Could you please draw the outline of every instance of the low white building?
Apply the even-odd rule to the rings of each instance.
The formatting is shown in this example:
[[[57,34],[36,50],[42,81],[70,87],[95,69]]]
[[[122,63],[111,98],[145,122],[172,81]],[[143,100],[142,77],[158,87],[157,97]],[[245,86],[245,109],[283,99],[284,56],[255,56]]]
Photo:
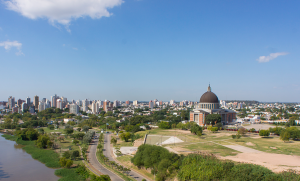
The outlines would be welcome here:
[[[64,123],[68,123],[69,121],[73,121],[74,123],[75,119],[71,118],[64,118]]]

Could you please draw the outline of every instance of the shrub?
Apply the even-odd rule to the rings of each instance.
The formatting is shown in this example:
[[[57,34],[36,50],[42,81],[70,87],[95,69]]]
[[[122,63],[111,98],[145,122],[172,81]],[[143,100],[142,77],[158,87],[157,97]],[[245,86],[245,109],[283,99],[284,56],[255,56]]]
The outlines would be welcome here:
[[[266,137],[268,137],[270,135],[270,131],[268,130],[260,130],[259,132],[259,136]]]
[[[170,129],[171,127],[169,123],[170,122],[161,121],[159,124],[159,128],[164,129]]]
[[[63,157],[68,158],[72,157],[71,156],[71,153],[69,151],[65,151],[63,154]]]
[[[247,129],[243,128],[241,128],[238,130],[238,134],[239,134],[243,136],[247,133]]]
[[[35,142],[36,146],[39,148],[48,148],[46,147],[50,148],[52,145],[53,144],[50,140],[49,136],[47,135],[40,135],[36,141]]]
[[[212,127],[211,130],[213,132],[217,132],[218,131],[218,127]]]
[[[50,130],[54,130],[55,126],[54,128],[54,125],[48,125],[48,127]]]
[[[255,128],[251,128],[250,131],[251,133],[252,131],[252,133],[256,131]]]

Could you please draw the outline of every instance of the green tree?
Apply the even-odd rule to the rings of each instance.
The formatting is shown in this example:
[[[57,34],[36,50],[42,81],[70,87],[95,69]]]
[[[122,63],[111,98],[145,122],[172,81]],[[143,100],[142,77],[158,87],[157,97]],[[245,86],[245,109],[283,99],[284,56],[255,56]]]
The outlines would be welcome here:
[[[79,141],[77,140],[73,140],[73,144],[75,145],[79,143]]]
[[[209,114],[205,116],[205,123],[208,125],[213,125],[221,122],[221,116],[218,114]]]
[[[52,145],[50,139],[48,135],[39,135],[38,139],[35,141],[36,146],[39,148],[46,148],[48,147],[49,149],[49,145],[51,147]]]
[[[117,143],[117,139],[113,137],[112,139],[111,137],[111,143],[115,146]]]
[[[287,131],[283,131],[280,136],[280,139],[284,141],[285,142],[289,141],[289,140],[291,136],[289,132]]]
[[[120,138],[126,142],[128,142],[128,141],[131,137],[131,133],[127,132],[123,133],[120,135]]]
[[[61,166],[61,167],[65,167],[66,163],[67,163],[67,159],[65,157],[61,157],[63,158],[60,158],[59,162]]]
[[[83,126],[82,131],[86,132],[91,128],[89,126]]]
[[[78,156],[79,158],[80,154],[78,150],[74,150],[71,155],[71,157],[74,161]]]

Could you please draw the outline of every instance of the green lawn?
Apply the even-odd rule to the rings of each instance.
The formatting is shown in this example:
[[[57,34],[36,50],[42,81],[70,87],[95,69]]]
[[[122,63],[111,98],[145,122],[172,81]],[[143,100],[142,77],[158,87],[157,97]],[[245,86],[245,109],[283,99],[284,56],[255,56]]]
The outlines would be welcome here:
[[[237,151],[223,146],[210,142],[206,142],[202,143],[192,144],[182,147],[193,151],[207,151],[214,154],[218,154],[222,156],[233,156],[239,153],[241,153]]]
[[[244,146],[252,148],[258,150],[270,153],[284,154],[289,155],[296,155],[300,156],[300,141],[293,141],[289,143],[286,143],[281,140],[277,137],[263,138],[256,138],[246,137],[242,137],[240,140],[240,142],[235,142],[233,139],[227,140],[226,141],[230,142]],[[250,146],[245,143],[250,142],[254,144],[254,146]]]

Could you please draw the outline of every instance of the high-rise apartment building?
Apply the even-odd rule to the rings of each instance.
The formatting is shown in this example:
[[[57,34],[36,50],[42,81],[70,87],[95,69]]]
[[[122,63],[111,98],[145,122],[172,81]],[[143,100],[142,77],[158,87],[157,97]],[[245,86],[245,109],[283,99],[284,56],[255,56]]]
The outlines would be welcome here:
[[[51,107],[58,107],[56,106],[57,98],[58,98],[56,94],[53,96],[51,96]]]
[[[99,106],[98,106],[97,102],[93,101],[92,106],[92,112],[93,114],[97,114],[99,110]]]
[[[8,98],[8,103],[9,109],[13,109],[11,108],[15,107],[15,98],[11,96]]]
[[[22,107],[21,106],[23,102],[23,100],[19,99],[18,99],[17,103],[18,107]]]
[[[70,114],[78,114],[79,112],[79,106],[75,104],[71,104],[70,107],[69,111],[70,109]]]
[[[82,101],[82,111],[86,112],[88,109],[87,105],[88,107],[87,103],[87,99],[83,100]]]
[[[152,109],[153,109],[154,105],[154,102],[151,100],[149,103],[149,108]]]
[[[31,99],[28,97],[27,96],[26,103],[28,107],[31,105]]]
[[[40,101],[38,106],[38,110],[39,112],[45,110],[46,108],[46,102],[42,101]]]
[[[130,103],[130,101],[128,100],[125,102],[128,106]]]
[[[27,103],[23,102],[21,106],[22,113],[23,111],[24,113],[24,110],[28,109]]]
[[[136,99],[134,102],[133,100],[133,105],[136,106],[138,105],[138,101]]]
[[[170,105],[172,105],[176,103],[174,102],[176,101],[172,100],[170,101]]]
[[[161,101],[159,101],[159,106],[162,106],[163,104],[163,102]]]
[[[56,108],[63,109],[62,100],[61,99],[57,99],[56,102]]]
[[[119,105],[119,101],[117,100],[115,100],[113,104],[113,107],[118,107]]]
[[[39,96],[35,95],[37,96],[34,96],[34,101],[33,101],[36,111],[38,109],[39,101]]]

